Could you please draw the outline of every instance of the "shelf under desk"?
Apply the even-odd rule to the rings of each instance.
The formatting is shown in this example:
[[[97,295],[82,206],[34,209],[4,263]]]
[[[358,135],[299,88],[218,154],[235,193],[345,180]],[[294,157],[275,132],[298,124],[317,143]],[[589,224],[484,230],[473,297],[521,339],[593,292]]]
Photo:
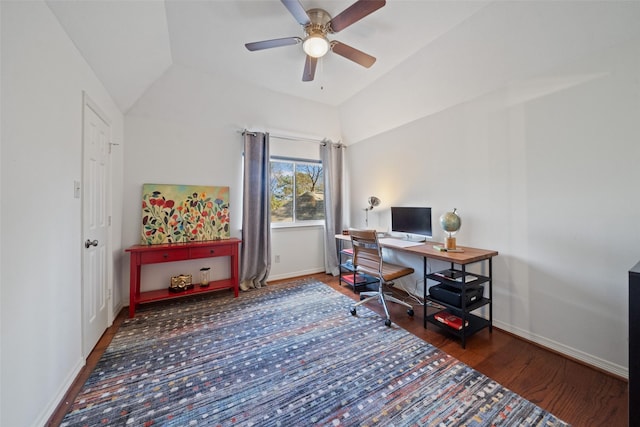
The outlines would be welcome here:
[[[424,279],[423,300],[423,327],[427,329],[427,323],[431,322],[443,328],[448,327],[427,316],[427,301],[431,299],[427,294],[427,280],[431,278],[427,271],[427,260],[432,259],[451,263],[451,269],[458,264],[463,275],[467,274],[466,269],[468,265],[480,262],[488,262],[488,273],[484,282],[487,286],[489,294],[485,304],[489,306],[489,319],[485,319],[485,322],[480,322],[480,326],[475,326],[469,329],[465,328],[461,331],[452,331],[461,338],[461,344],[464,349],[467,337],[487,326],[492,332],[492,284],[493,280],[492,273],[492,258],[498,255],[498,251],[461,246],[457,247],[464,252],[446,252],[433,248],[441,244],[432,242],[425,242],[415,245],[404,247],[388,245],[381,242],[380,247],[387,249],[419,256],[423,258],[423,275]],[[469,315],[478,318],[469,312],[478,309],[471,305],[468,308],[464,302],[460,308],[463,323]],[[351,240],[349,235],[338,234],[334,236],[339,244],[338,251],[342,250],[343,243]],[[466,287],[473,286],[473,282],[469,283],[460,283],[463,294]],[[474,325],[479,324],[475,321]]]

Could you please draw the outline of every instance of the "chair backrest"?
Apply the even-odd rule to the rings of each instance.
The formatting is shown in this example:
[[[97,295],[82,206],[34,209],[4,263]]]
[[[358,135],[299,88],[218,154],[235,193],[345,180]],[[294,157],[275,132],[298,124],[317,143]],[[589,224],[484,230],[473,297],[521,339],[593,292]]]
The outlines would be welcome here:
[[[366,271],[367,270],[371,273],[376,272],[374,273],[382,274],[382,252],[378,240],[376,230],[350,230],[351,239],[353,250],[353,264],[359,268]]]

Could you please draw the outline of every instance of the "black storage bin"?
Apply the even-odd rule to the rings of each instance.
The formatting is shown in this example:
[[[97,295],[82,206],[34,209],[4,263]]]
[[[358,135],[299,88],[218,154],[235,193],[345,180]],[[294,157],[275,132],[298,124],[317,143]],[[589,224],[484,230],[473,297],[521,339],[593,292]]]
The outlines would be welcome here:
[[[435,299],[456,307],[461,307],[461,301],[462,289],[442,284],[436,285],[429,288],[430,296]],[[466,287],[466,307],[482,299],[484,288],[481,284],[476,286]]]

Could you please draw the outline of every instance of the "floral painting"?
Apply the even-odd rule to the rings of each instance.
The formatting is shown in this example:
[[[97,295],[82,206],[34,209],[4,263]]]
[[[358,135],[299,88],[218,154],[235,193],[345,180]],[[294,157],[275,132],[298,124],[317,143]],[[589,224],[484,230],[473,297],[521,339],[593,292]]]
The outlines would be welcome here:
[[[229,187],[155,184],[144,184],[142,198],[142,223],[141,244],[158,244],[226,239],[230,238],[229,213]]]

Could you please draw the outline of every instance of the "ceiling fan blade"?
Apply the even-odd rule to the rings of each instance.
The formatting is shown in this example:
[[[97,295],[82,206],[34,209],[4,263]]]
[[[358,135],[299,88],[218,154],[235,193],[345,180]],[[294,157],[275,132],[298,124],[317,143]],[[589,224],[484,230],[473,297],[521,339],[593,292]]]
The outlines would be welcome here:
[[[304,26],[310,23],[310,19],[305,10],[299,1],[300,0],[280,0],[288,10],[294,17],[298,23]]]
[[[343,57],[359,64],[369,69],[375,62],[376,58],[361,51],[352,47],[337,41],[332,41],[332,51],[337,54]]]
[[[386,4],[386,0],[358,0],[353,4],[335,17],[330,22],[332,31],[335,33],[340,31],[363,18],[382,7]]]
[[[313,81],[314,79],[316,67],[318,59],[307,55],[306,58],[302,81]]]
[[[316,74],[316,66],[318,63],[318,58],[315,58],[312,56],[307,55],[307,58],[304,63],[304,71],[302,74],[302,82],[308,82],[312,81]]]
[[[286,37],[288,38],[283,38],[247,43],[246,42],[245,46],[249,51],[253,51],[266,49],[297,44],[302,42],[302,39],[298,37]]]

